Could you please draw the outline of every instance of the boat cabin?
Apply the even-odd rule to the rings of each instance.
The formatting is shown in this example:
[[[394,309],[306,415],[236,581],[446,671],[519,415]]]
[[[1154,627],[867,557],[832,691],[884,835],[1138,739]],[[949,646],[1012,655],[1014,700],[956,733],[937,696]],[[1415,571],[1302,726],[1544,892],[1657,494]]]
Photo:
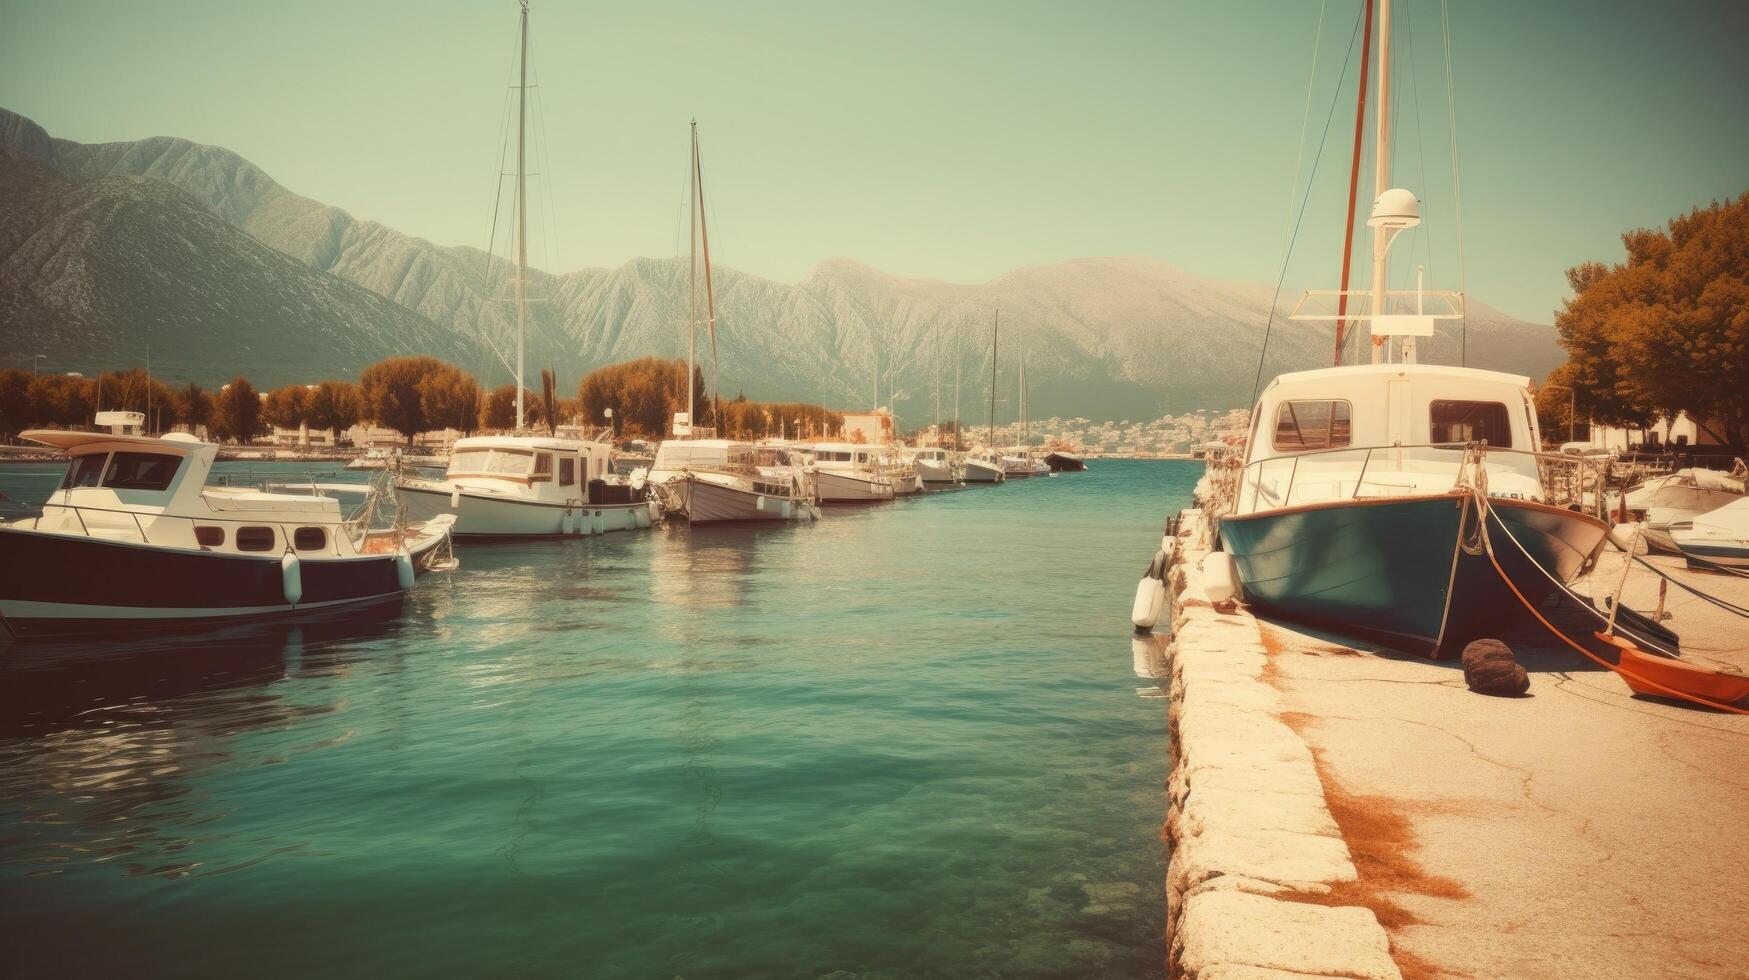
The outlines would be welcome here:
[[[512,436],[487,436],[458,439],[451,454],[444,479],[463,488],[514,492],[516,496],[557,502],[588,499],[590,480],[603,479],[613,472],[612,446],[605,443],[546,437]]]
[[[180,432],[158,438],[100,433],[36,430],[22,436],[63,450],[71,457],[60,487],[49,496],[31,529],[170,547],[239,553],[306,553],[335,555],[350,552],[351,544],[338,530],[345,520],[339,501],[331,497],[263,492],[255,489],[206,486],[219,448]]]
[[[817,443],[806,447],[814,460],[817,468],[821,470],[845,472],[875,469],[883,454],[881,447],[858,443]]]
[[[1280,375],[1265,389],[1254,411],[1236,510],[1240,514],[1338,499],[1450,492],[1470,443],[1485,443],[1489,492],[1493,495],[1543,500],[1537,453],[1541,442],[1528,378],[1505,373],[1439,365],[1397,363],[1335,367]]]

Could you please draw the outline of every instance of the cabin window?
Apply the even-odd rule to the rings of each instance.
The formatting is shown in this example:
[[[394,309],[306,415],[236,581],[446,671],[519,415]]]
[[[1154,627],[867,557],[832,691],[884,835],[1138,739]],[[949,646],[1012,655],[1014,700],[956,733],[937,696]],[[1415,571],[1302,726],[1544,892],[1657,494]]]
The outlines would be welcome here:
[[[197,526],[194,529],[196,540],[201,546],[210,548],[223,546],[225,539],[225,532],[222,527],[214,526]]]
[[[259,552],[272,551],[275,546],[275,536],[273,528],[264,526],[244,526],[237,529],[235,540],[238,550],[248,552]]]
[[[1290,452],[1331,449],[1348,446],[1351,441],[1352,404],[1345,400],[1293,400],[1281,403],[1278,409],[1274,434],[1273,447],[1277,452]]]
[[[1512,446],[1510,419],[1506,405],[1499,402],[1444,400],[1433,400],[1430,411],[1430,442],[1436,444],[1464,443],[1486,441],[1490,447],[1508,448]]]
[[[78,457],[72,462],[62,485],[63,489],[83,487],[94,487],[99,485],[104,465],[108,457],[108,454],[99,453]]]
[[[180,464],[180,457],[162,454],[118,452],[113,454],[104,481],[106,487],[119,490],[163,491],[168,488]]]
[[[537,453],[534,457],[534,465],[530,478],[531,482],[551,482],[554,476],[553,455],[549,453]]]
[[[322,527],[301,527],[294,531],[293,540],[295,549],[302,551],[316,551],[325,550],[327,545],[327,533]]]
[[[559,462],[559,486],[573,486],[576,481],[576,461],[571,458],[562,458]]]

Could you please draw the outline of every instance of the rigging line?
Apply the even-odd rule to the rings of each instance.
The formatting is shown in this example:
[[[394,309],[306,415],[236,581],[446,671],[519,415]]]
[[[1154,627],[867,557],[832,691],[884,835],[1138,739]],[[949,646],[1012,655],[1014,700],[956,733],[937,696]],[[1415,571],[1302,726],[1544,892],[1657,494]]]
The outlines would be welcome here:
[[[1287,242],[1291,234],[1290,224],[1293,214],[1294,199],[1299,189],[1299,180],[1302,173],[1304,144],[1317,74],[1318,56],[1321,49],[1321,37],[1329,0],[1322,0],[1315,37],[1312,63],[1297,146],[1296,163],[1293,180],[1290,185],[1283,229],[1284,248],[1283,261],[1286,261]]]
[[[509,369],[507,358],[488,337],[483,321],[486,308],[491,301],[497,230],[503,196],[503,177],[508,155],[508,129],[510,114],[510,86],[504,92],[499,139],[500,155],[495,174],[491,229],[488,238],[482,291],[475,313],[473,329],[481,343],[481,381],[485,382],[489,360],[486,355],[490,351]],[[514,66],[517,43],[513,43],[510,63]],[[520,29],[514,37],[519,37]]]
[[[1282,287],[1284,283],[1293,248],[1309,200],[1335,111],[1353,54],[1355,43],[1359,35],[1362,17],[1357,14],[1349,48],[1345,59],[1342,73],[1335,88],[1318,149],[1300,206],[1299,213],[1293,225],[1272,299],[1252,393],[1248,402],[1254,406],[1266,358],[1267,348]]]
[[[1424,196],[1429,188],[1426,176],[1422,118],[1419,105],[1417,74],[1414,58],[1413,29],[1411,13],[1414,5],[1407,2],[1404,6],[1404,33],[1407,40],[1407,58],[1414,117],[1416,124],[1417,150],[1420,179],[1420,187]],[[1427,213],[1428,209],[1423,208],[1422,223],[1414,229],[1418,236],[1418,242],[1427,257],[1426,267],[1429,280],[1436,278],[1430,217]]]
[[[1467,294],[1467,276],[1462,219],[1461,183],[1455,120],[1455,97],[1453,83],[1451,38],[1448,1],[1441,0],[1441,14],[1448,115],[1449,138],[1454,194],[1454,205],[1459,273],[1459,289],[1463,302],[1460,310],[1461,366],[1467,366],[1467,313],[1469,298]]]

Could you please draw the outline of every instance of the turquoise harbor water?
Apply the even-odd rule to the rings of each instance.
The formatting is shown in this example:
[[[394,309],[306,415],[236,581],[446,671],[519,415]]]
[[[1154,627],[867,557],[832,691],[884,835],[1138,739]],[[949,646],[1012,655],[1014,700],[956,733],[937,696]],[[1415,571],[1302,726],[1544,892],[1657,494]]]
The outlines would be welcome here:
[[[1095,461],[1092,471],[829,513],[818,525],[747,530],[671,527],[568,542],[460,546],[461,570],[428,577],[396,616],[76,657],[63,648],[0,647],[0,929],[13,974],[581,975],[599,977],[1158,976],[1163,962],[1164,701],[1137,698],[1127,619],[1136,580],[1157,547],[1163,515],[1186,502],[1200,463]],[[6,508],[42,500],[58,469],[0,466]]]

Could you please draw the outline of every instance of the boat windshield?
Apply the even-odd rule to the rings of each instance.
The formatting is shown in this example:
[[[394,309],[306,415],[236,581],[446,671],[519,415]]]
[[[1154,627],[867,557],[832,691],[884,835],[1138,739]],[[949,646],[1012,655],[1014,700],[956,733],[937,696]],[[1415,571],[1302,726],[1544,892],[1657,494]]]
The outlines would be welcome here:
[[[104,487],[121,490],[163,491],[168,488],[181,463],[181,457],[169,454],[130,452],[117,452],[111,456],[104,480]]]
[[[72,460],[62,484],[63,489],[99,486],[104,465],[108,457],[106,453],[95,453],[76,457]]]
[[[497,448],[472,448],[457,450],[453,455],[447,472],[450,477],[461,476],[486,476],[527,477],[530,473],[534,457],[529,451]]]

